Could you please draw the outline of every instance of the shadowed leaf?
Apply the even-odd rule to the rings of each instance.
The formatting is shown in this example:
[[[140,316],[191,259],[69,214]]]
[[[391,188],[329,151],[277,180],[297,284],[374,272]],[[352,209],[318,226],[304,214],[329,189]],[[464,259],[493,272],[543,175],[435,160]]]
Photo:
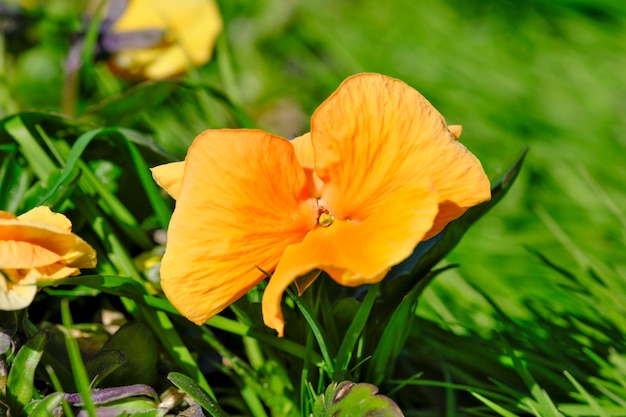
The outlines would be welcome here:
[[[17,416],[22,415],[22,411],[26,405],[32,399],[34,391],[34,379],[35,371],[43,354],[43,350],[47,339],[47,332],[41,331],[25,343],[18,352],[12,366],[8,376],[6,389],[7,391],[7,402],[12,414]]]
[[[348,381],[331,384],[326,390],[326,392],[318,397],[313,407],[313,417],[331,417],[367,416],[394,417],[403,416],[402,412],[397,405],[390,399],[383,395],[377,395],[378,389],[376,386],[366,383],[355,383]]]

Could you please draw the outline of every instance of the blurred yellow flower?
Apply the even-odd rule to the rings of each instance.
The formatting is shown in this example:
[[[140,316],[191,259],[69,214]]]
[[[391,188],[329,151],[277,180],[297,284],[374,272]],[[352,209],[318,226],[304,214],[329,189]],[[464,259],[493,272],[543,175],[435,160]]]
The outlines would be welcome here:
[[[314,270],[323,270],[338,283],[347,286],[376,283],[383,279],[390,268],[409,257],[418,243],[434,236],[469,208],[490,199],[490,184],[479,161],[456,139],[461,132],[460,126],[447,126],[442,116],[422,95],[401,81],[378,74],[360,74],[349,78],[315,112],[311,120],[311,132],[291,141],[258,130],[238,129],[209,130],[198,136],[190,148],[185,160],[152,168],[154,179],[178,201],[168,231],[167,245],[161,268],[162,288],[174,306],[193,322],[201,324],[232,303],[265,278],[265,271],[273,273],[263,295],[262,308],[265,323],[282,337],[284,329],[281,301],[284,290],[295,281],[300,293],[311,283],[297,280]]]
[[[183,73],[191,67],[203,65],[210,60],[216,40],[223,27],[221,16],[215,0],[130,0],[122,14],[112,25],[111,32],[120,35],[131,35],[145,31],[163,31],[163,37],[159,42],[149,47],[128,47],[115,52],[109,62],[113,70],[124,76],[147,79],[163,79]]]
[[[36,282],[43,280],[59,279],[78,274],[80,268],[92,268],[96,266],[96,252],[92,247],[79,237],[71,232],[71,222],[64,215],[52,212],[48,207],[42,206],[33,209],[17,217],[4,211],[0,211],[0,310],[14,310],[27,307],[32,301],[37,291]]]

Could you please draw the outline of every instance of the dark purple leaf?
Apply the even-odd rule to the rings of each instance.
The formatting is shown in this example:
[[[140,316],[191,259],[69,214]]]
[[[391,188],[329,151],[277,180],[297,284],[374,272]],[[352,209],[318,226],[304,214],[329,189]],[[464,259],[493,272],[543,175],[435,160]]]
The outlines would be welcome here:
[[[106,31],[121,17],[126,9],[128,4],[128,0],[110,0],[109,2],[107,15],[104,19],[101,24],[101,30]]]
[[[107,403],[121,399],[136,396],[148,396],[158,400],[158,396],[154,389],[149,386],[142,384],[136,384],[127,386],[98,389],[98,388],[92,390],[92,397],[94,404],[98,405]],[[80,395],[76,393],[77,394],[66,394],[65,397],[68,402],[76,406],[82,406],[82,401]]]
[[[141,49],[151,47],[159,43],[163,39],[165,32],[161,30],[153,29],[148,29],[144,30],[116,33],[107,33],[101,40],[101,45],[106,52],[113,53],[128,49]]]

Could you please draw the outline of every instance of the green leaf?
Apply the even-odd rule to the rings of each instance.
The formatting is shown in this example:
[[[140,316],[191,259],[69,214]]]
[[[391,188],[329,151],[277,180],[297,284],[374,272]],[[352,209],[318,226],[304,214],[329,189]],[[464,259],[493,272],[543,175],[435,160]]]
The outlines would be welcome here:
[[[85,365],[89,376],[92,382],[92,387],[97,387],[100,383],[103,380],[114,371],[127,362],[125,355],[120,350],[101,350]]]
[[[211,399],[194,380],[183,374],[175,372],[168,373],[168,379],[178,388],[186,393],[198,403],[205,410],[213,417],[228,417],[228,414],[225,413],[218,404]]]
[[[70,277],[56,280],[43,281],[37,285],[44,287],[49,286],[70,285],[75,286],[82,285],[102,291],[114,295],[130,297],[138,297],[146,293],[143,286],[135,280],[128,278],[116,276],[94,275],[82,275],[80,276]]]
[[[150,385],[155,381],[158,355],[156,339],[148,326],[140,322],[128,322],[115,333],[111,337],[102,347],[101,352],[112,351],[121,352],[126,359],[125,363],[118,368],[112,371],[110,375],[104,379],[103,385],[108,386],[119,386],[135,384],[143,384]]]
[[[30,417],[48,417],[52,415],[52,411],[57,407],[61,405],[65,393],[58,392],[49,395],[38,401],[32,403],[27,407],[26,411]]]
[[[32,174],[27,170],[21,167],[18,161],[16,152],[10,152],[4,159],[0,168],[0,209],[8,212],[17,213],[26,193]]]
[[[366,383],[355,383],[348,381],[331,384],[326,390],[325,394],[320,395],[315,402],[313,409],[313,417],[357,417],[373,415],[384,417],[396,417],[404,415],[397,405],[388,397],[381,395],[377,395],[378,389],[376,386]]]
[[[97,118],[110,124],[123,125],[130,121],[146,109],[146,103],[153,107],[169,98],[181,88],[195,91],[200,90],[204,91],[217,101],[223,103],[231,112],[239,127],[250,128],[255,127],[255,123],[249,118],[245,111],[232,100],[225,93],[206,83],[195,83],[178,80],[162,80],[158,81],[146,81],[127,89],[121,93],[110,97],[89,108],[81,117],[89,119]]]
[[[145,110],[147,102],[151,106],[155,106],[169,97],[178,89],[182,86],[179,81],[166,80],[164,81],[147,81],[127,89],[123,92],[112,96],[89,108],[81,117],[90,119],[95,116],[102,121],[113,123],[117,125],[123,125]]]
[[[7,402],[12,414],[21,415],[24,408],[32,399],[34,391],[34,379],[35,371],[43,354],[43,350],[47,340],[47,332],[40,331],[23,345],[18,352],[9,372],[7,383]]]

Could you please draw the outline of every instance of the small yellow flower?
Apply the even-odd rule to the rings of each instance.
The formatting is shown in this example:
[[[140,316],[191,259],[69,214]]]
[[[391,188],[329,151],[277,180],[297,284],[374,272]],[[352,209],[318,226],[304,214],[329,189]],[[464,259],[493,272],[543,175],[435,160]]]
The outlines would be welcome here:
[[[126,9],[119,19],[115,21],[111,29],[112,33],[122,35],[154,30],[164,31],[164,35],[160,42],[149,47],[140,47],[123,49],[115,53],[109,62],[113,70],[125,76],[147,79],[164,79],[184,72],[193,66],[203,65],[210,60],[216,40],[223,27],[221,16],[215,0],[130,0]]]
[[[94,268],[97,262],[95,250],[81,238],[71,232],[71,222],[64,215],[52,212],[48,207],[42,206],[33,209],[17,217],[4,211],[0,211],[0,310],[15,310],[27,307],[32,302],[37,290],[36,284],[38,281],[59,279],[78,274],[80,268]]]
[[[407,259],[420,241],[431,238],[470,207],[490,199],[490,184],[480,163],[457,139],[461,132],[460,126],[447,126],[441,114],[419,93],[401,81],[378,74],[360,74],[349,78],[316,110],[311,120],[311,132],[291,141],[257,130],[209,130],[196,137],[185,160],[153,168],[154,178],[178,201],[170,225],[161,271],[163,290],[174,306],[193,322],[201,324],[236,300],[265,278],[263,271],[273,272],[263,296],[264,322],[282,337],[284,326],[281,304],[282,292],[295,281],[301,293],[312,280],[296,281],[312,271],[323,270],[338,283],[347,286],[376,283],[383,279],[391,267]]]

